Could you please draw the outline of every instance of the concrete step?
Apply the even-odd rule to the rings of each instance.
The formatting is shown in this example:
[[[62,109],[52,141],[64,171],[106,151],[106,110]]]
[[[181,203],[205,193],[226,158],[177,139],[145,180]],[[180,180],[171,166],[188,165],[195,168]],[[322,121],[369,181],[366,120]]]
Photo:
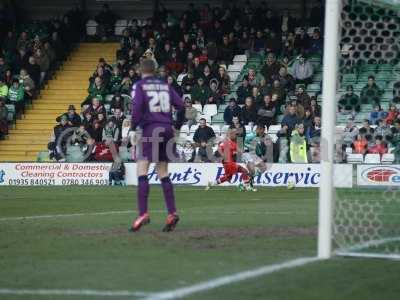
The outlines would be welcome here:
[[[35,152],[33,151],[40,151],[47,148],[47,145],[29,145],[29,149],[28,150],[26,145],[4,145],[0,144],[0,151],[12,151],[19,152],[17,151],[24,152],[32,152],[31,154]],[[10,154],[12,154],[11,152]]]

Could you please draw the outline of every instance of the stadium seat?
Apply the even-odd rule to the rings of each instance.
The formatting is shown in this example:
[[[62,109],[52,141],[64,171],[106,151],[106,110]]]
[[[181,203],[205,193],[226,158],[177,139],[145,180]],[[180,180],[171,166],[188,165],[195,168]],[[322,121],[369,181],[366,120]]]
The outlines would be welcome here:
[[[216,135],[217,136],[219,136],[221,133],[221,127],[218,125],[211,125],[211,127]]]
[[[240,73],[243,67],[243,65],[241,64],[231,64],[233,65],[229,65],[228,68],[228,73],[233,72],[238,72]]]
[[[97,29],[97,27],[98,23],[96,21],[92,20],[88,20],[88,22],[86,24],[86,32],[88,36],[92,36],[96,35]]]
[[[280,124],[278,125],[270,125],[268,129],[268,133],[271,134],[276,134],[281,129],[281,125]]]
[[[235,55],[235,58],[234,56],[233,61],[234,63],[239,62],[246,63],[247,61],[247,56],[245,55]]]
[[[202,114],[203,109],[201,104],[193,104],[192,106],[200,113]]]
[[[185,124],[184,126],[183,124],[180,130],[180,133],[185,133],[186,135],[189,134],[190,130],[189,126]]]
[[[215,104],[206,104],[203,109],[203,114],[207,115],[211,117],[217,115],[218,113],[217,105]]]
[[[220,106],[219,104],[218,111],[219,113],[223,113],[228,105],[226,104],[221,104]]]
[[[384,164],[392,164],[394,162],[395,158],[394,154],[392,153],[386,153],[382,155],[381,163]]]
[[[253,131],[253,127],[250,125],[245,125],[245,126],[246,133],[252,132]]]
[[[347,162],[353,164],[359,164],[363,163],[363,155],[361,154],[356,154],[350,153],[348,154],[347,155]]]
[[[221,135],[225,135],[229,128],[229,125],[223,125],[221,128]]]
[[[364,163],[367,164],[379,164],[381,163],[381,159],[380,154],[366,154],[364,159]]]
[[[215,123],[224,123],[223,115],[222,113],[218,113],[218,114],[212,117],[212,121],[213,125]]]
[[[117,20],[115,24],[115,35],[120,36],[122,35],[123,31],[127,28],[128,24],[128,21],[126,20]]]
[[[191,126],[189,131],[189,135],[194,134],[194,132],[198,129],[199,125],[195,124],[197,125],[193,125]]]
[[[211,124],[211,116],[209,115],[202,114],[198,114],[196,119],[199,120],[203,118],[205,119],[208,124]]]

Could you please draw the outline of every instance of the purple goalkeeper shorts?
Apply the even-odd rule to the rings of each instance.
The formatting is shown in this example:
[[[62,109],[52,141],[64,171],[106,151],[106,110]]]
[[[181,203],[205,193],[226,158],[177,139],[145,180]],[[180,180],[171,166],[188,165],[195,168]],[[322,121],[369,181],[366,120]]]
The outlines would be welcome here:
[[[137,160],[146,160],[152,162],[157,162],[164,161],[168,162],[172,160],[176,160],[176,146],[174,137],[174,133],[173,129],[170,124],[158,124],[154,124],[148,125],[143,128],[141,141],[140,139],[139,143]]]

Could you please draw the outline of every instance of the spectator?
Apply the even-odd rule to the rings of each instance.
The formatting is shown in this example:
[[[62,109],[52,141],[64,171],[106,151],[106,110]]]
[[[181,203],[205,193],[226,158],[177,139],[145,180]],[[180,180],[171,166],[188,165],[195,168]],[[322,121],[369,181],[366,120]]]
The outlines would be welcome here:
[[[182,96],[182,92],[181,88],[177,83],[175,79],[172,75],[168,75],[167,78],[167,82],[175,91],[179,96]]]
[[[293,93],[295,89],[295,82],[294,77],[287,73],[287,68],[282,66],[279,70],[279,73],[272,78],[275,80],[279,80],[280,84],[280,85],[284,90],[286,94],[293,94]]]
[[[19,77],[19,81],[21,85],[22,84],[24,88],[26,98],[30,100],[32,100],[35,96],[36,93],[35,88],[35,84],[33,80],[32,80],[30,76],[25,69],[21,69]]]
[[[224,120],[225,124],[230,125],[232,124],[232,120],[234,116],[239,116],[241,112],[241,110],[239,106],[237,104],[235,99],[233,98],[231,98],[228,105],[225,109],[224,114]]]
[[[103,128],[98,120],[96,120],[88,127],[84,126],[87,130],[92,139],[97,143],[101,143],[102,142],[103,134]],[[86,124],[88,124],[87,122]]]
[[[290,139],[290,158],[292,163],[308,163],[308,146],[304,131],[304,125],[302,124],[296,124],[295,129],[292,131]]]
[[[353,152],[359,154],[365,154],[367,150],[368,142],[364,135],[360,134],[357,134],[357,136],[354,142],[353,143]]]
[[[181,62],[178,61],[175,50],[171,54],[171,56],[167,62],[166,64],[166,68],[170,74],[172,74],[175,76],[179,74],[183,70],[184,66]]]
[[[368,148],[368,153],[377,154],[383,155],[384,154],[388,152],[388,150],[386,144],[383,140],[383,137],[379,135],[375,137],[375,144],[372,146]]]
[[[30,56],[28,62],[25,67],[26,70],[34,82],[35,84],[35,86],[40,86],[41,70],[39,65],[37,64],[34,56]]]
[[[185,77],[183,77],[181,86],[184,94],[190,94],[192,90],[196,83],[196,81],[194,77],[193,72],[189,71]]]
[[[241,121],[239,117],[240,116],[234,116],[232,119],[232,123],[230,126],[231,129],[235,129],[236,131],[236,135],[238,139],[238,146],[242,148],[243,148],[244,142],[246,135],[246,130],[244,125]]]
[[[309,48],[310,39],[305,29],[303,28],[301,28],[299,32],[296,36],[295,38],[294,45],[295,49],[301,52],[302,53],[306,52],[307,48],[308,50]]]
[[[358,130],[357,126],[354,125],[354,122],[352,118],[348,118],[350,119],[348,120],[342,134],[342,151],[344,151],[347,147],[351,147],[353,142],[355,138],[358,134],[359,130]]]
[[[374,108],[375,109],[371,112],[370,113],[369,118],[370,124],[375,125],[377,125],[379,119],[385,118],[386,114],[386,113],[382,111],[380,105],[375,105]]]
[[[102,136],[102,140],[107,146],[118,142],[119,140],[119,130],[115,123],[111,120],[109,120],[103,130]]]
[[[191,94],[191,98],[196,104],[200,104],[203,106],[208,103],[209,99],[211,96],[211,91],[209,87],[204,83],[204,79],[205,78],[201,77],[197,79],[197,85],[193,87]]]
[[[218,81],[219,86],[221,91],[223,95],[227,95],[229,93],[230,83],[230,78],[226,71],[226,68],[222,66],[218,68],[218,75],[217,73],[216,78]]]
[[[231,43],[230,45],[229,39],[227,35],[224,35],[222,40],[222,44],[219,46],[218,51],[218,59],[221,61],[225,62],[226,64],[230,64],[232,61],[234,53],[233,45]]]
[[[31,47],[31,43],[29,39],[28,35],[26,31],[22,31],[16,45],[17,51],[21,50],[28,51]]]
[[[288,161],[289,147],[289,133],[288,126],[286,125],[282,125],[281,129],[278,131],[277,135],[278,139],[277,142],[279,149],[279,155],[278,159],[279,163],[287,163]]]
[[[110,121],[112,121],[116,126],[119,131],[120,136],[118,137],[121,138],[122,130],[122,125],[125,119],[125,117],[121,109],[117,108],[116,110],[115,108],[113,115],[109,120]]]
[[[177,151],[181,162],[193,162],[195,158],[195,150],[191,142],[189,141],[185,141],[184,145],[180,144],[177,145]]]
[[[98,118],[96,117],[100,114],[106,115],[106,111],[103,105],[102,105],[97,97],[94,97],[92,100],[92,102],[90,106],[89,104],[88,110],[94,118]]]
[[[12,85],[8,91],[8,98],[9,102],[15,105],[15,107],[17,115],[19,115],[24,112],[25,104],[24,93],[24,89],[17,78],[15,78]],[[1,79],[0,81],[0,86],[1,84]]]
[[[249,68],[248,72],[247,77],[249,84],[251,87],[258,86],[260,85],[263,78],[263,76],[257,75],[255,69],[251,68]]]
[[[50,67],[50,60],[46,53],[40,48],[38,48],[35,52],[34,57],[36,62],[40,69],[40,83],[44,83],[43,82]]]
[[[300,85],[297,89],[296,96],[297,100],[297,104],[302,106],[303,109],[310,109],[311,105],[311,99],[310,97],[305,90],[305,86],[304,85]]]
[[[249,77],[245,76],[244,77],[241,84],[238,88],[237,93],[236,91],[237,97],[237,103],[240,105],[244,104],[246,98],[250,96],[251,96],[251,88],[249,84],[248,78]]]
[[[204,80],[204,84],[208,86],[210,85],[210,82],[213,77],[213,75],[209,66],[210,65],[205,65],[203,69],[203,71],[201,75],[199,76],[202,77]]]
[[[310,146],[310,150],[311,162],[315,163],[320,162],[320,151],[321,129],[321,119],[319,116],[315,116],[313,122],[312,126],[308,128],[306,135],[308,145]]]
[[[8,68],[5,72],[4,79],[4,83],[9,87],[11,87],[13,80],[15,77],[13,75],[11,70],[9,69]]]
[[[74,105],[69,105],[66,113],[65,113],[56,119],[57,122],[59,122],[61,118],[65,116],[67,118],[67,122],[69,126],[73,127],[77,127],[81,125],[82,121],[80,115],[76,113],[76,110]]]
[[[216,79],[212,79],[210,83],[210,88],[211,92],[210,96],[208,100],[208,104],[215,104],[219,106],[224,100],[223,99],[222,91],[219,88],[218,82]]]
[[[254,125],[257,121],[258,116],[257,115],[257,109],[255,104],[252,98],[251,97],[247,97],[244,105],[242,108],[241,115],[241,120],[243,121],[244,125]]]
[[[114,25],[116,21],[117,17],[116,16],[110,9],[108,4],[104,4],[101,11],[95,16],[95,19],[98,24],[97,31],[98,36],[104,41],[106,41],[108,36],[109,36],[113,35]]]
[[[5,76],[6,70],[10,68],[9,67],[6,63],[4,57],[0,57],[0,78],[4,78]]]
[[[188,97],[187,99],[186,97],[185,102],[184,121],[186,125],[188,125],[189,128],[197,123],[196,119],[197,119],[198,112],[197,109],[192,106],[192,102]]]
[[[0,98],[0,140],[4,139],[8,134],[8,110],[5,104],[4,98]]]
[[[95,98],[100,101],[104,101],[105,97],[108,93],[107,87],[106,86],[103,82],[103,81],[100,77],[96,77],[94,81],[94,83],[89,86],[88,91],[89,94],[86,99],[84,103],[85,104],[89,103],[94,98]]]
[[[17,47],[17,41],[13,31],[9,31],[8,30],[7,35],[4,39],[2,45],[3,50],[6,52],[11,53],[15,51]]]
[[[256,37],[253,39],[251,48],[253,52],[262,55],[264,55],[265,49],[265,39],[261,30],[258,30],[256,33]]]
[[[375,136],[379,136],[379,135],[385,138],[391,135],[391,131],[390,126],[386,123],[386,119],[381,119],[379,120],[378,121],[378,125],[375,129]]]
[[[281,65],[276,60],[276,58],[274,54],[273,53],[269,53],[267,57],[265,65],[262,67],[261,72],[267,82],[267,83],[271,83],[273,78],[279,74],[279,69],[280,71]]]
[[[312,37],[310,40],[309,44],[308,53],[310,53],[312,55],[322,55],[323,49],[323,40],[321,36],[321,31],[320,33],[319,29],[314,29]]]
[[[197,157],[200,161],[205,162],[211,162],[212,145],[213,145],[215,138],[215,134],[212,128],[208,126],[207,127],[206,120],[202,117],[199,121],[199,126],[196,130],[193,137],[197,151]]]
[[[399,114],[399,113],[395,104],[391,104],[389,107],[389,110],[386,117],[386,122],[388,125],[392,125],[397,118],[398,118]]]
[[[276,105],[281,105],[283,104],[286,97],[284,89],[283,89],[279,80],[274,80],[272,86],[270,90],[270,94],[272,95],[276,95],[275,99],[274,100]]]
[[[282,120],[281,125],[283,126],[287,126],[288,129],[287,132],[290,137],[292,131],[295,129],[296,124],[298,124],[300,120],[299,119],[296,114],[296,107],[292,105],[290,105],[287,112]]]
[[[44,48],[43,50],[45,54],[49,59],[50,64],[51,66],[56,62],[57,58],[56,54],[54,50],[49,42],[45,42],[44,44]]]
[[[368,119],[364,119],[362,125],[361,129],[360,127],[360,133],[362,129],[364,131],[364,135],[368,138],[367,136],[373,137],[374,135],[374,127],[373,129],[370,125],[370,123]]]
[[[321,116],[321,106],[318,104],[315,96],[312,96],[311,99],[311,108],[310,106],[313,115],[316,116]]]
[[[346,89],[346,93],[340,97],[338,105],[339,109],[339,112],[343,114],[354,114],[359,112],[361,108],[360,98],[353,92],[353,87],[352,85],[348,85]]]
[[[375,77],[371,75],[368,78],[368,83],[363,88],[361,91],[360,98],[362,103],[367,104],[380,105],[380,97],[383,93],[383,92],[378,86],[375,82]]]
[[[306,85],[312,82],[312,77],[314,72],[311,63],[305,59],[304,55],[300,55],[293,65],[292,70],[292,74],[297,84],[306,84]]]
[[[275,31],[270,31],[269,35],[266,39],[265,41],[265,45],[267,53],[280,53],[281,47],[281,39],[276,35]]]
[[[9,90],[7,85],[5,83],[3,77],[0,77],[0,97],[6,98],[8,95],[8,90]]]
[[[117,64],[115,67],[114,65],[113,71],[108,84],[110,92],[113,93],[120,92],[121,88],[122,78],[121,69],[120,69]]]
[[[59,160],[63,158],[65,156],[67,148],[67,141],[70,134],[67,133],[67,131],[70,127],[68,124],[66,116],[62,116],[60,120],[59,124],[54,127],[54,135],[55,139],[54,143],[55,145],[54,154],[56,159]]]
[[[258,115],[257,123],[262,125],[265,126],[269,127],[270,125],[275,123],[274,118],[275,118],[276,110],[275,104],[272,102],[271,97],[270,95],[265,95],[264,98],[264,102],[259,105],[257,109],[257,117]]]

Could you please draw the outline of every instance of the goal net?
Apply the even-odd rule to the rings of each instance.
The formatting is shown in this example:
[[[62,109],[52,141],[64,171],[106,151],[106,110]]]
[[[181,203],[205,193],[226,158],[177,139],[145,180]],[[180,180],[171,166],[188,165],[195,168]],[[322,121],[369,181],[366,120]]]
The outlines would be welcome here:
[[[324,75],[322,103],[323,119],[322,140],[327,142],[321,148],[328,154],[321,163],[322,173],[320,195],[319,257],[327,257],[332,254],[355,256],[400,259],[400,116],[397,111],[400,110],[400,63],[400,2],[395,0],[376,1],[368,0],[344,0],[339,2],[327,0],[327,11],[325,27]],[[333,162],[351,164],[353,171],[353,189],[329,188],[333,180],[329,180],[333,175],[329,164]],[[335,28],[338,33],[335,38]],[[329,74],[333,69],[335,74]],[[337,101],[328,101],[333,98]],[[335,42],[337,47],[332,47]]]

